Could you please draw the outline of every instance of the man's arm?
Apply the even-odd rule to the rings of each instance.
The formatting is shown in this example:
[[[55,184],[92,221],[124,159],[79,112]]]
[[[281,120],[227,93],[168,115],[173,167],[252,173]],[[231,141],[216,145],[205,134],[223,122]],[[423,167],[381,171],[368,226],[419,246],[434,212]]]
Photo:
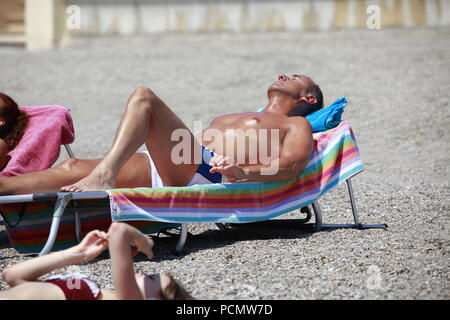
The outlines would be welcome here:
[[[281,181],[294,179],[306,166],[308,163],[313,150],[313,142],[311,125],[307,120],[301,117],[292,117],[290,122],[291,122],[284,138],[280,153],[280,158],[270,161],[269,165],[263,165],[244,167],[243,170],[248,180],[253,181]]]
[[[235,164],[231,164],[220,167],[212,167],[211,173],[218,172],[230,178],[232,180],[244,180],[265,182],[274,181],[282,181],[294,179],[298,173],[304,169],[308,163],[313,150],[313,142],[311,125],[306,119],[299,117],[291,117],[289,127],[284,138],[279,157],[271,161],[267,164],[261,165],[254,165],[242,167]]]

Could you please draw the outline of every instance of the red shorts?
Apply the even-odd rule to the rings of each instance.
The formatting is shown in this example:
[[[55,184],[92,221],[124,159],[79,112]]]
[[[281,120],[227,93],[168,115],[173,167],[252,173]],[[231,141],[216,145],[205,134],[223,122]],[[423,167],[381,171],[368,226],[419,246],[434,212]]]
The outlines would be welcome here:
[[[86,278],[72,277],[64,277],[60,278],[52,277],[51,279],[43,280],[43,282],[53,284],[59,287],[64,293],[66,300],[97,300],[100,295],[100,287],[94,282]]]

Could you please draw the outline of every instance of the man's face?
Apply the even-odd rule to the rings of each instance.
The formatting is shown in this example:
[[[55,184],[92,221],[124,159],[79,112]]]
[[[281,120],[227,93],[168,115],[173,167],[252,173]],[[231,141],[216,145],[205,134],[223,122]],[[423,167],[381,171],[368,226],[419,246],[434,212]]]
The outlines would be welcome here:
[[[278,80],[271,85],[268,90],[269,96],[273,92],[278,92],[292,97],[296,99],[299,99],[308,87],[310,85],[314,82],[308,77],[303,75],[299,75],[293,74],[295,75],[288,76],[284,74],[280,74],[278,77]]]

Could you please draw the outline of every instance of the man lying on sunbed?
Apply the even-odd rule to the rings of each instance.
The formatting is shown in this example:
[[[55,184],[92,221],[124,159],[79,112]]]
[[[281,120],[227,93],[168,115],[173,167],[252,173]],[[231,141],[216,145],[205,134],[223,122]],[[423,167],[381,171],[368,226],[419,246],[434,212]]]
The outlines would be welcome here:
[[[141,87],[136,89],[129,99],[111,148],[103,159],[93,160],[70,159],[53,168],[10,178],[0,178],[0,194],[12,194],[63,191],[69,192],[106,190],[116,188],[176,186],[246,180],[251,181],[279,181],[293,179],[307,164],[313,149],[313,143],[311,126],[303,116],[322,108],[323,100],[321,89],[308,77],[303,75],[287,76],[283,74],[268,89],[268,103],[263,112],[247,112],[224,115],[213,120],[208,128],[195,137],[187,127],[167,105],[150,89]],[[144,143],[148,152],[135,153]]]

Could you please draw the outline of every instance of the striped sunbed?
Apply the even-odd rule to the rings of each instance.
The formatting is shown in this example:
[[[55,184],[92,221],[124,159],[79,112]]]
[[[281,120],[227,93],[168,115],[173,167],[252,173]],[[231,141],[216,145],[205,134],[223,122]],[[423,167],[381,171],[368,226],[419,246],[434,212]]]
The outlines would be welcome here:
[[[201,185],[186,187],[141,188],[109,190],[112,220],[120,221],[145,220],[178,223],[242,223],[266,220],[296,209],[309,205],[335,186],[363,170],[364,167],[358,151],[356,140],[351,127],[347,121],[343,121],[336,128],[314,135],[314,150],[308,165],[294,180],[280,182],[250,183],[232,183]]]
[[[52,217],[55,206],[55,201],[39,200],[31,202],[23,202],[4,204],[0,204],[0,208],[10,243],[17,252],[24,254],[39,253],[43,248],[48,240],[52,222]],[[65,208],[55,240],[52,246],[52,250],[60,250],[68,248],[78,243],[77,234],[77,225],[75,212],[79,213],[80,238],[91,230],[98,229],[106,232],[111,224],[111,216],[109,206],[109,202],[107,198],[103,199],[86,199],[73,201]],[[144,221],[134,221],[129,223],[146,234],[156,233],[166,228],[179,226],[179,224],[170,224],[158,222]]]
[[[231,183],[177,187],[120,189],[97,192],[34,194],[11,196],[0,196],[0,209],[4,218],[6,230],[11,243],[16,250],[22,253],[36,253],[45,254],[52,250],[57,250],[73,246],[81,236],[94,229],[106,230],[111,221],[123,221],[131,224],[148,234],[181,225],[180,239],[176,249],[180,252],[186,239],[188,223],[243,223],[267,220],[287,212],[312,204],[316,215],[316,225],[319,217],[321,226],[321,216],[317,201],[318,198],[343,181],[348,183],[356,227],[387,227],[386,225],[370,226],[362,226],[358,221],[350,182],[350,178],[364,169],[353,132],[348,122],[343,121],[336,128],[323,132],[314,134],[314,150],[308,165],[294,180],[281,182],[251,183]]]

